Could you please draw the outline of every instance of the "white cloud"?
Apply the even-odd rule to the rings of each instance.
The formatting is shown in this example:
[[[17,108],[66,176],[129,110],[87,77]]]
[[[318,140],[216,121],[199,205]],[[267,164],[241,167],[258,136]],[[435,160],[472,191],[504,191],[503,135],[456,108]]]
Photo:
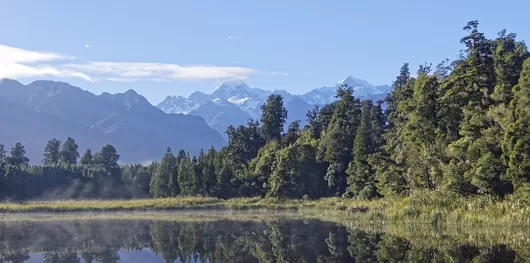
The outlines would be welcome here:
[[[26,50],[2,45],[0,45],[0,78],[27,78],[42,77],[79,78],[87,81],[94,82],[103,80],[110,81],[124,82],[145,81],[168,81],[180,79],[198,80],[205,79],[213,79],[217,80],[232,79],[245,79],[254,74],[267,73],[250,68],[227,66],[205,65],[190,65],[188,66],[176,64],[154,63],[126,62],[82,61],[74,57],[66,56],[57,53]]]
[[[222,79],[235,78],[242,79],[246,78],[250,75],[259,73],[256,69],[237,67],[226,67],[210,65],[198,66],[183,66],[176,64],[150,63],[124,62],[89,62],[81,64],[65,64],[63,67],[92,75],[103,76],[110,80],[114,80],[118,79],[123,82],[126,79],[144,80],[199,79]]]
[[[85,44],[84,47],[87,48],[91,48],[91,46],[87,44]]]
[[[0,45],[0,62],[19,63],[31,63],[49,61],[65,59],[72,59],[72,57],[67,57],[56,53],[32,51],[16,48],[3,45]]]
[[[244,38],[241,36],[229,36],[228,35],[227,40],[241,40]]]
[[[56,53],[32,51],[1,45],[0,46],[0,78],[14,78],[37,77],[53,76],[56,77],[69,77],[80,78],[89,81],[93,81],[91,77],[81,72],[74,71],[67,69],[63,69],[47,64],[41,64],[56,61],[61,61],[74,59],[74,57],[65,56]]]

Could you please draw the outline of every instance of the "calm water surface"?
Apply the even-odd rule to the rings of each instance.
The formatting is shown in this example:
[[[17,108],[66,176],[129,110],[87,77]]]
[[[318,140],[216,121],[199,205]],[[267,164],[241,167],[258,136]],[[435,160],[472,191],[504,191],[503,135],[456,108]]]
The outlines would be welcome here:
[[[479,246],[448,241],[430,245],[429,240],[411,240],[375,231],[365,231],[345,226],[341,224],[314,219],[294,219],[290,217],[278,216],[261,220],[259,215],[249,219],[241,219],[211,218],[202,214],[171,218],[166,215],[159,218],[154,215],[147,219],[128,219],[127,213],[110,218],[82,218],[73,217],[5,219],[0,223],[0,262],[151,262],[527,262],[530,258],[530,253],[523,253],[506,245]]]

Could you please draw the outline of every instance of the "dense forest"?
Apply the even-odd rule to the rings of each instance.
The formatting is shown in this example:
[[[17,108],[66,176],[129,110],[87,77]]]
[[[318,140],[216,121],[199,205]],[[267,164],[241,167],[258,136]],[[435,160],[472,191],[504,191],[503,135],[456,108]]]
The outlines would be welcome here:
[[[384,101],[359,100],[352,95],[352,87],[338,87],[337,102],[310,110],[307,115],[308,124],[303,128],[298,121],[290,123],[284,132],[287,113],[280,95],[271,95],[263,106],[261,120],[250,120],[247,125],[227,128],[228,145],[218,150],[211,148],[194,157],[183,151],[173,153],[169,147],[163,159],[148,166],[136,165],[118,165],[119,155],[113,146],[107,145],[94,155],[88,148],[80,158],[74,139],[69,138],[63,143],[56,139],[50,140],[44,151],[42,165],[29,165],[22,144],[16,144],[9,153],[0,145],[0,193],[3,199],[62,198],[119,198],[166,197],[182,195],[201,195],[225,198],[245,196],[261,196],[295,198],[316,198],[332,196],[374,198],[383,196],[408,195],[419,190],[439,190],[456,192],[462,195],[489,195],[502,197],[515,191],[529,191],[530,183],[530,55],[524,42],[515,40],[517,35],[501,31],[495,39],[489,39],[478,30],[478,21],[471,21],[463,28],[468,34],[460,40],[464,47],[459,58],[453,61],[444,61],[436,66],[421,64],[416,74],[411,74],[408,63],[403,65],[393,84],[393,88]]]

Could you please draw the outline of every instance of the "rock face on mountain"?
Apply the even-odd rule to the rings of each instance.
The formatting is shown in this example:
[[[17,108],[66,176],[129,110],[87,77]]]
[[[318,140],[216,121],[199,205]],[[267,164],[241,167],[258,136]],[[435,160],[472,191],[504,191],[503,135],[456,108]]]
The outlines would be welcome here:
[[[202,118],[190,115],[176,114],[168,114],[153,106],[142,96],[131,90],[124,93],[114,94],[105,93],[96,95],[63,82],[37,81],[25,86],[14,80],[5,79],[0,81],[0,143],[9,147],[20,141],[25,146],[28,156],[34,164],[40,162],[44,148],[48,140],[55,138],[62,140],[69,136],[75,138],[81,152],[88,147],[96,151],[106,143],[114,145],[118,149],[123,163],[143,162],[160,158],[168,146],[174,149],[184,149],[196,154],[201,148],[206,149],[212,146],[217,147],[223,145],[224,141],[220,134],[208,126]]]
[[[354,96],[364,99],[378,100],[383,99],[390,90],[390,86],[385,85],[379,86],[372,85],[368,82],[351,77],[347,77],[342,81],[331,87],[324,87],[316,89],[302,95],[294,95],[282,90],[277,90],[269,91],[251,87],[241,80],[226,81],[222,83],[210,94],[203,93],[198,91],[193,93],[187,98],[180,96],[168,96],[164,101],[156,106],[167,113],[180,113],[203,117],[209,125],[223,135],[229,125],[236,125],[244,124],[250,119],[259,119],[261,114],[261,107],[266,101],[267,97],[271,94],[279,94],[283,96],[284,100],[284,104],[288,112],[288,117],[286,127],[291,121],[300,120],[303,126],[306,122],[306,113],[316,105],[320,106],[334,102],[337,89],[342,86],[346,85],[354,89]]]
[[[227,124],[237,126],[246,124],[250,118],[247,114],[242,111],[239,107],[224,99],[218,98],[213,100],[206,102],[196,109],[190,112],[189,111],[189,115],[196,116],[201,116],[208,124],[211,127],[220,133],[227,142],[227,136],[225,132],[228,126]]]

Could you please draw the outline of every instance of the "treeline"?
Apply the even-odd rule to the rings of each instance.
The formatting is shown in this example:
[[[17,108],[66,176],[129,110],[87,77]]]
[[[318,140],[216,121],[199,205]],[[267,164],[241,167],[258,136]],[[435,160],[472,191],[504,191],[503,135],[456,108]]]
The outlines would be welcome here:
[[[117,166],[117,154],[113,146],[105,146],[98,155],[85,154],[78,165],[70,140],[66,141],[60,151],[58,141],[50,141],[44,155],[43,166],[28,166],[19,145],[15,146],[2,165],[4,196],[34,196],[44,192],[48,185],[56,182],[58,174],[69,180],[64,186],[72,187],[72,182],[91,182],[93,186],[86,196],[111,197],[166,197],[182,195],[202,195],[226,198],[244,196],[263,196],[297,198],[316,198],[328,196],[362,197],[367,198],[396,195],[408,195],[419,190],[444,190],[466,195],[479,194],[501,196],[517,191],[528,191],[530,176],[530,54],[524,42],[516,41],[516,35],[501,31],[495,39],[488,39],[478,29],[478,22],[472,21],[463,28],[468,34],[460,40],[465,47],[457,61],[443,61],[435,67],[422,64],[413,78],[410,72],[409,65],[405,63],[393,84],[393,89],[383,102],[362,101],[354,97],[352,87],[342,87],[337,90],[337,102],[310,110],[307,115],[309,124],[302,128],[298,120],[288,125],[287,132],[283,130],[287,115],[281,95],[271,95],[263,106],[261,121],[250,120],[247,125],[227,128],[228,145],[218,150],[210,149],[194,157],[181,150],[175,156],[169,147],[162,161],[147,166]],[[100,191],[100,187],[109,186],[114,192]],[[29,184],[39,185],[38,191]]]
[[[119,155],[113,145],[106,145],[98,152],[94,154],[88,148],[80,158],[75,140],[69,137],[63,144],[58,139],[53,139],[48,142],[43,155],[42,165],[29,165],[29,160],[25,155],[24,145],[17,143],[7,154],[4,145],[0,145],[0,197],[5,200],[45,199],[98,198],[140,198],[149,196],[149,182],[155,166],[144,167],[140,165],[128,165],[122,166],[118,165]]]

